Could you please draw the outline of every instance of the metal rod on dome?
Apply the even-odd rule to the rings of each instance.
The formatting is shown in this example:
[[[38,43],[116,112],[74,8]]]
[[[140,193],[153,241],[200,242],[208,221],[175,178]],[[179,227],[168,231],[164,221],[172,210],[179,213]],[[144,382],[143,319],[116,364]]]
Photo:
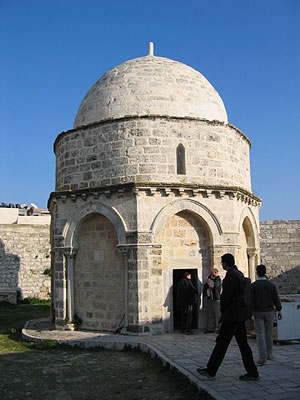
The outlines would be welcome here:
[[[153,55],[154,51],[154,47],[153,42],[149,42],[148,47],[148,55],[153,56],[154,54]]]

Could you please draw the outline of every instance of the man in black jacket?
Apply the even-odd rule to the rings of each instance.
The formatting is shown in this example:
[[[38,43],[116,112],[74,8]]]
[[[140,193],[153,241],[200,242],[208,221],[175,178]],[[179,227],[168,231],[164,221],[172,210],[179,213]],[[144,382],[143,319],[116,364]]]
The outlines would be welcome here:
[[[234,335],[238,345],[242,356],[243,363],[247,373],[239,377],[240,380],[247,381],[255,381],[259,379],[259,375],[255,364],[250,346],[248,344],[245,323],[248,311],[241,304],[239,300],[243,293],[243,282],[244,278],[242,273],[236,268],[233,254],[226,253],[221,258],[223,269],[227,271],[226,275],[223,281],[223,288],[220,301],[221,311],[221,325],[220,332],[216,339],[216,344],[214,349],[207,364],[207,368],[202,369],[198,368],[197,370],[200,375],[210,380],[214,380],[218,369],[222,362],[233,335]]]
[[[192,320],[193,304],[197,303],[197,290],[194,286],[191,280],[191,274],[189,271],[185,271],[184,276],[178,283],[176,289],[176,306],[180,308],[181,322],[181,328],[182,332],[188,334],[188,335],[192,334],[191,330]]]

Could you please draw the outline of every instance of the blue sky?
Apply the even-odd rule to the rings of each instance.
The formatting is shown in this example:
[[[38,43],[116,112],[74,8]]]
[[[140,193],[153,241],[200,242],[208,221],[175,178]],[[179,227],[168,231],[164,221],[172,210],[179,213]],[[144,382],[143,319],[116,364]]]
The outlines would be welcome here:
[[[0,163],[0,202],[33,203],[46,209],[49,195],[55,188],[55,159],[53,151],[54,140],[61,131],[71,129],[80,103],[88,90],[105,72],[126,60],[146,55],[149,41],[154,42],[154,55],[166,57],[188,64],[203,74],[221,95],[228,113],[229,122],[241,129],[252,142],[251,157],[252,191],[264,201],[259,215],[262,220],[283,219],[300,219],[299,151],[300,83],[300,0],[189,0],[184,2],[175,0],[113,0],[0,0],[0,130],[1,140]]]

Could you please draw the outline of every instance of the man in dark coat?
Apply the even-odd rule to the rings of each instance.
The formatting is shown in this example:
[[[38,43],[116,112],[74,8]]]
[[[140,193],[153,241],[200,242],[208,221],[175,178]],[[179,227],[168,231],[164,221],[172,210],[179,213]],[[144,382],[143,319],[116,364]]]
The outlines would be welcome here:
[[[176,292],[176,306],[180,308],[181,324],[181,328],[182,332],[188,334],[192,334],[191,330],[192,320],[193,304],[197,303],[197,290],[194,286],[191,280],[191,273],[188,271],[186,271],[183,278],[177,283]]]
[[[250,346],[248,344],[245,324],[248,310],[243,307],[238,299],[241,298],[243,290],[243,282],[244,278],[242,273],[236,268],[233,254],[228,253],[221,256],[222,268],[227,271],[226,275],[223,281],[223,288],[220,301],[221,313],[221,325],[220,332],[216,339],[216,344],[214,349],[207,364],[207,368],[202,369],[198,367],[197,371],[201,376],[214,381],[218,369],[222,362],[233,335],[234,335],[238,345],[242,356],[243,363],[247,373],[239,377],[240,380],[247,381],[255,381],[259,379],[259,375],[255,364]]]

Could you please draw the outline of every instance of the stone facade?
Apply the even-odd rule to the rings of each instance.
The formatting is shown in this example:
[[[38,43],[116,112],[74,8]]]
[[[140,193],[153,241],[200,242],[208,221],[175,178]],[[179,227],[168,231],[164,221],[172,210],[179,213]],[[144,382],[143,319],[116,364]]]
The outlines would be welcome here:
[[[250,163],[249,159],[250,141],[241,131],[228,123],[225,107],[218,93],[200,73],[176,61],[150,55],[123,63],[107,73],[93,86],[81,103],[72,129],[58,135],[54,145],[56,160],[56,190],[50,196],[48,205],[51,213],[52,285],[53,315],[57,328],[65,328],[68,323],[80,320],[82,329],[114,330],[124,316],[124,328],[131,332],[142,333],[160,333],[176,329],[178,311],[174,305],[177,281],[187,269],[191,271],[194,283],[201,293],[204,278],[214,266],[220,267],[220,256],[227,252],[233,253],[239,266],[245,274],[254,278],[254,268],[259,259],[259,215],[260,199],[251,192]],[[194,327],[202,328],[206,325],[201,302],[194,310]]]
[[[261,250],[261,262],[267,266],[267,275],[276,285],[280,294],[300,294],[300,220],[276,220],[274,221],[263,221],[260,225],[260,232],[261,238],[260,242]]]
[[[50,253],[50,248],[49,225],[35,225],[4,224],[0,224],[0,299],[15,302],[18,290],[21,298],[32,297],[36,297],[42,299],[49,299],[51,282],[50,275],[51,260]]]

